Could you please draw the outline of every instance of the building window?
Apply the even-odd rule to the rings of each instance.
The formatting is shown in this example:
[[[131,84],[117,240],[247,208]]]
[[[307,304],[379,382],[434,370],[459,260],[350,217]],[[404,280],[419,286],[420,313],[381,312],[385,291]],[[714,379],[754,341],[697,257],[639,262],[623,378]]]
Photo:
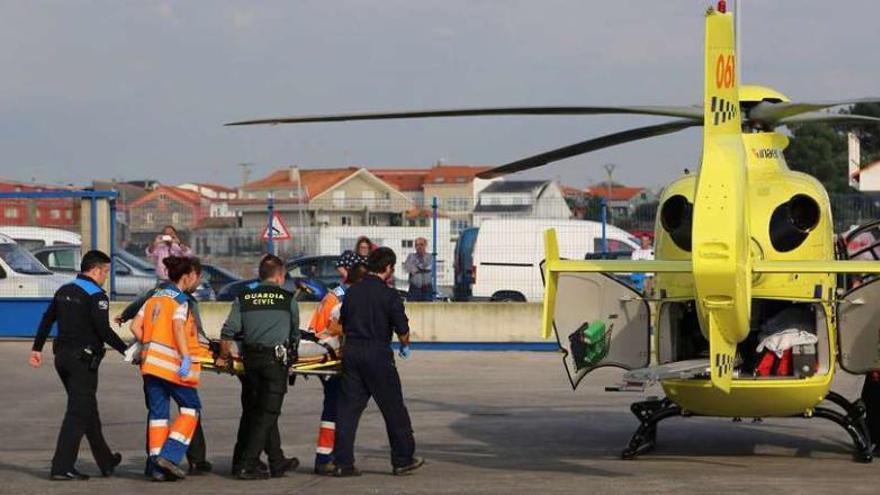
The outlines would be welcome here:
[[[414,246],[414,241],[412,240],[402,240],[401,243],[401,247],[404,248],[413,248]]]
[[[178,212],[174,212],[173,214],[172,212],[172,225],[176,226],[179,225],[180,221],[180,215]]]
[[[161,193],[158,195],[158,199],[163,202],[167,200],[167,196],[165,193]]]
[[[50,209],[50,219],[55,220],[57,220],[61,218],[61,214],[60,210],[56,209],[52,209],[51,211]]]
[[[379,220],[377,216],[375,216],[371,215],[369,218],[369,225],[372,226],[378,226],[379,224],[378,220]]]
[[[154,223],[154,213],[152,212],[149,212],[145,213],[145,223],[148,225],[153,225]]]
[[[340,221],[341,225],[346,226],[351,226],[352,224],[352,219],[350,216],[344,215],[340,217]]]
[[[18,209],[13,207],[9,207],[4,209],[4,217],[7,218],[18,218]]]

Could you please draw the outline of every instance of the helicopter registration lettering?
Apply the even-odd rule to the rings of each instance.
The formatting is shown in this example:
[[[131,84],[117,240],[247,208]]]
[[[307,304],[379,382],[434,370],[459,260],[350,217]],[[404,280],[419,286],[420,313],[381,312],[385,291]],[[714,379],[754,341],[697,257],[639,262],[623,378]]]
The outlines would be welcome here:
[[[716,86],[718,89],[725,88],[730,88],[734,86],[735,72],[735,56],[732,54],[726,56],[722,54],[718,56],[716,64]]]

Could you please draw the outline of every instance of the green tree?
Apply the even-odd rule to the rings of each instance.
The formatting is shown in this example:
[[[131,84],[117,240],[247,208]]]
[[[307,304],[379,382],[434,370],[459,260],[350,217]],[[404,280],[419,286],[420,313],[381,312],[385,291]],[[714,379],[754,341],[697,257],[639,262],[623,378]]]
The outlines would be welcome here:
[[[811,175],[824,184],[829,193],[839,193],[850,192],[846,175],[847,145],[845,135],[827,124],[802,124],[791,128],[792,134],[790,146],[785,150],[786,161],[791,169],[803,172]]]
[[[846,133],[851,130],[857,134],[861,141],[861,164],[864,165],[880,159],[880,124],[863,124],[844,126],[834,126],[826,124],[803,124],[791,127],[791,143],[785,152],[786,159],[790,168],[810,174],[824,184],[829,193],[852,193],[852,189],[848,187],[847,170],[848,155]],[[874,103],[866,104],[862,103],[843,110],[842,113],[871,116],[880,118],[880,104]]]

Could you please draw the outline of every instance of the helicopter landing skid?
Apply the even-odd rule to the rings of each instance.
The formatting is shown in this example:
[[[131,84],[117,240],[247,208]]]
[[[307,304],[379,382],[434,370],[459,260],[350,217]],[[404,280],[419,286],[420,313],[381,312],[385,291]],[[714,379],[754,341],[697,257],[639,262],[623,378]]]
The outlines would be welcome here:
[[[873,461],[873,448],[866,422],[866,408],[861,399],[851,402],[842,396],[834,392],[830,392],[824,399],[830,402],[844,410],[846,414],[842,414],[835,410],[825,407],[819,406],[814,409],[811,416],[827,419],[839,425],[849,433],[854,445],[854,460],[858,462],[869,463]]]
[[[674,404],[668,399],[655,399],[633,403],[631,406],[631,410],[641,423],[631,438],[626,448],[622,451],[621,456],[623,460],[631,460],[639,455],[653,450],[656,443],[657,429],[657,424],[661,421],[668,418],[683,415],[680,407]]]

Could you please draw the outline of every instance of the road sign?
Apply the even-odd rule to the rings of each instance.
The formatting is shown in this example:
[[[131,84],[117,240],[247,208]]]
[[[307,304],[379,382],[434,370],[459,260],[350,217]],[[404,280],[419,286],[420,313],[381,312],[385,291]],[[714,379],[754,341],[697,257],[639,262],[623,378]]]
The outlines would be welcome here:
[[[271,236],[273,240],[291,240],[292,238],[291,234],[278,213],[273,213],[271,228]],[[263,231],[261,235],[261,240],[269,240],[269,225]]]

